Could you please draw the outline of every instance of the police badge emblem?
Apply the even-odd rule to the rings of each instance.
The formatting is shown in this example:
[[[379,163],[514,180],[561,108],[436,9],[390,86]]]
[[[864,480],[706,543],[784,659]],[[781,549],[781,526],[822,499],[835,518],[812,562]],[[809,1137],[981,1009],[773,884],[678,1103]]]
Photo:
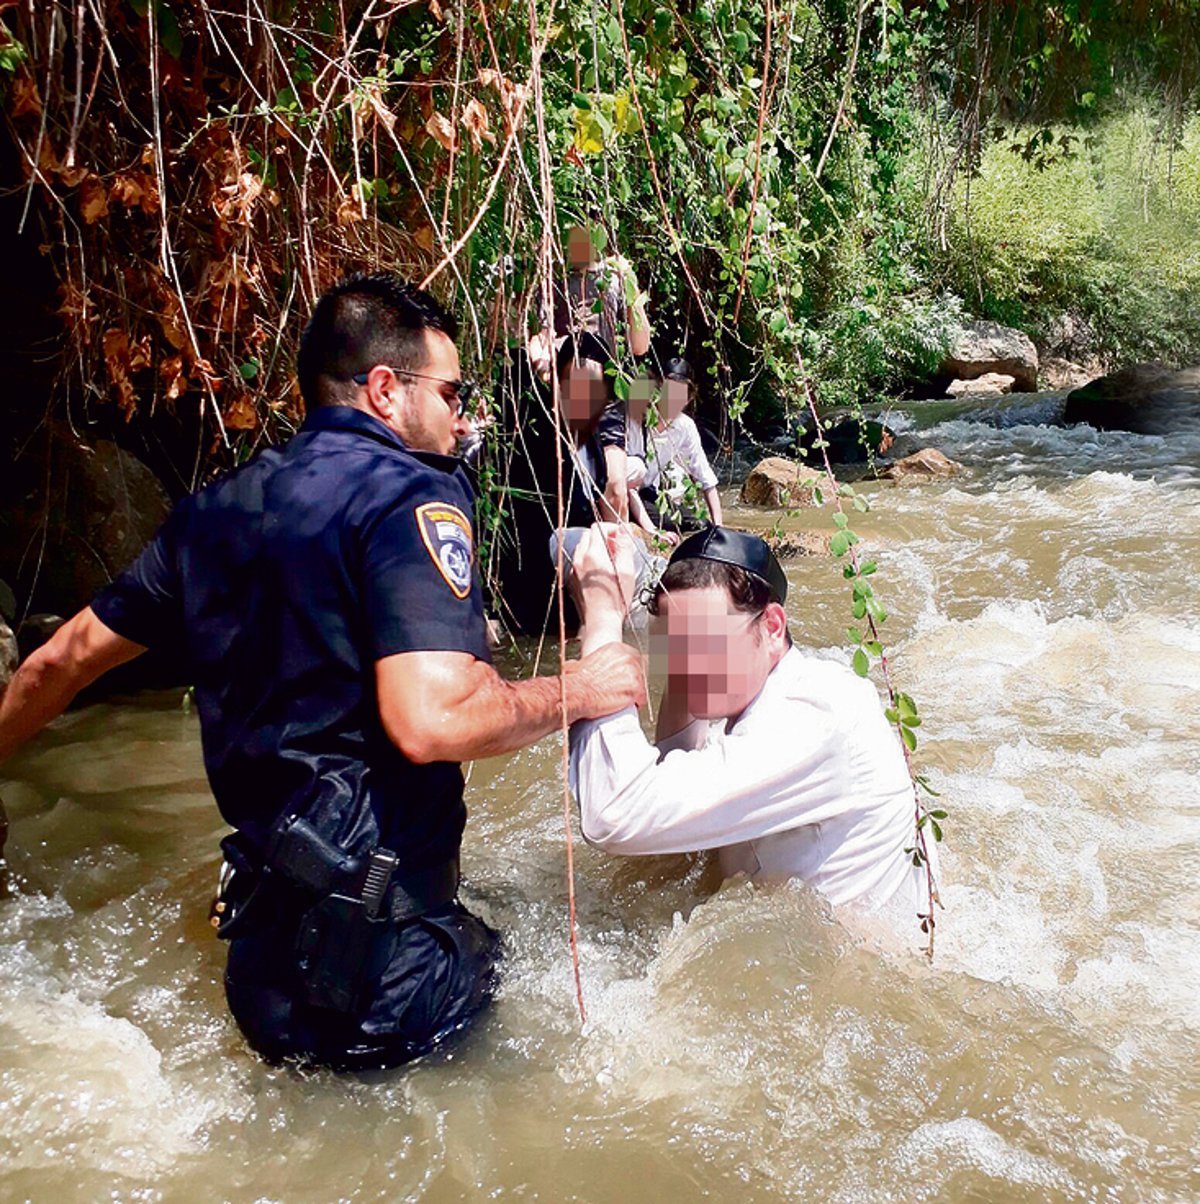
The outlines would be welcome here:
[[[426,503],[417,507],[415,514],[422,539],[435,565],[456,596],[461,599],[466,598],[471,590],[473,553],[473,537],[469,520],[457,507],[443,503]]]

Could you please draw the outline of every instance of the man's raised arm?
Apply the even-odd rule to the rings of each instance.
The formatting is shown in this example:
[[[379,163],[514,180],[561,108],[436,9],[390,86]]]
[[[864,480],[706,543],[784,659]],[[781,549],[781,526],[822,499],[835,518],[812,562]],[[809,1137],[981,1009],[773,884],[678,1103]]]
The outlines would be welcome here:
[[[101,621],[88,606],[59,628],[47,643],[40,647],[21,664],[0,701],[0,761],[5,759],[49,722],[63,712],[78,692],[109,670],[132,659],[146,650],[144,646],[120,636]]]
[[[462,761],[500,754],[528,745],[559,727],[562,721],[562,685],[558,676],[511,682],[501,678],[491,666],[464,652],[421,651],[391,655],[376,662],[376,681],[381,718],[388,736],[412,762]],[[604,716],[645,701],[645,681],[640,658],[634,650],[617,643],[568,665],[565,680],[567,722]]]

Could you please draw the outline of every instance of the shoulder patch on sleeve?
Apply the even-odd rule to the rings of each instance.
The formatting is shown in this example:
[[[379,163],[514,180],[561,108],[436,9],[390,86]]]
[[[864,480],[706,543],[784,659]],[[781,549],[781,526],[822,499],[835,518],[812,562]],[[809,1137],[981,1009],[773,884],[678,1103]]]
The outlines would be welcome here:
[[[416,521],[424,544],[434,563],[457,598],[464,599],[470,592],[472,580],[473,542],[471,523],[460,509],[448,503],[424,503],[415,509]]]

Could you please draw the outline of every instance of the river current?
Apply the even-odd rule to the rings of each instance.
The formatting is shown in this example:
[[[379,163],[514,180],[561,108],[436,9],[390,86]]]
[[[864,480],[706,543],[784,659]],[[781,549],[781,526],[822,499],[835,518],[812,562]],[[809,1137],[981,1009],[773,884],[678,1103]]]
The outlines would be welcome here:
[[[203,775],[197,721],[173,692],[75,710],[0,769],[0,791],[11,817],[9,897],[0,899],[0,1200],[725,1200],[1182,1201],[1200,1197],[1200,615],[1192,574],[1200,560],[1200,431],[1149,438],[1048,425],[1046,402],[1032,397],[986,414],[935,406],[895,419],[911,446],[933,445],[965,466],[955,480],[919,485],[864,484],[873,509],[853,521],[878,569],[895,678],[923,710],[917,761],[948,810],[935,960],[918,953],[919,933],[888,946],[799,885],[766,891],[716,880],[705,857],[614,859],[577,843],[578,928],[587,1024],[578,1018],[567,939],[560,751],[556,739],[470,769],[464,897],[508,936],[504,982],[492,1013],[464,1043],[401,1072],[345,1077],[264,1067],[247,1050],[223,1005],[221,949],[206,921],[222,829]],[[849,592],[827,557],[789,561],[791,630],[801,646],[844,657]],[[729,522],[764,528],[771,516],[742,508],[728,491]],[[831,529],[817,512],[785,525]]]

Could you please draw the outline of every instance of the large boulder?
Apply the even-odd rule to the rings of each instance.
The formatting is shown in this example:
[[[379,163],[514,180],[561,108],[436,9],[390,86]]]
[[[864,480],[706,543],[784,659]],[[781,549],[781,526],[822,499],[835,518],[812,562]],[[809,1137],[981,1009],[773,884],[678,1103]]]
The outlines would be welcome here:
[[[1118,430],[1141,434],[1166,434],[1183,422],[1200,418],[1200,366],[1177,371],[1158,361],[1133,365],[1093,381],[1067,395],[1063,421],[1070,423],[1086,422],[1099,430]]]
[[[70,615],[85,604],[135,558],[171,510],[167,493],[153,473],[135,457],[107,439],[86,444],[64,424],[53,424],[17,458],[0,487],[0,576],[8,580],[28,607]]]
[[[862,464],[887,451],[895,440],[895,434],[887,426],[876,420],[851,417],[826,423],[820,432],[814,427],[804,431],[799,440],[800,449],[807,462],[819,468],[824,468],[823,450],[831,465]],[[826,444],[824,449],[816,447],[818,440]]]
[[[959,332],[938,371],[942,375],[961,380],[973,380],[991,373],[1013,376],[1015,390],[1021,392],[1037,391],[1038,353],[1033,341],[1022,332],[990,321],[977,321]]]
[[[952,381],[947,389],[947,395],[954,398],[999,396],[1012,392],[1016,379],[1011,375],[999,373],[986,373],[979,377]]]
[[[950,478],[960,471],[961,465],[949,459],[942,453],[932,448],[925,448],[890,465],[880,473],[881,479],[915,481]]]
[[[1040,373],[1042,386],[1049,390],[1073,390],[1081,387],[1103,375],[1103,367],[1096,361],[1081,363],[1055,356],[1045,356],[1041,358]]]
[[[795,461],[775,456],[764,458],[752,469],[742,487],[740,497],[743,502],[750,505],[770,507],[798,507],[812,505],[813,499],[811,487],[802,485],[800,481],[810,481],[814,478],[812,469]]]
[[[16,670],[19,659],[18,646],[13,632],[4,618],[0,616],[0,696],[2,696],[8,684]]]

